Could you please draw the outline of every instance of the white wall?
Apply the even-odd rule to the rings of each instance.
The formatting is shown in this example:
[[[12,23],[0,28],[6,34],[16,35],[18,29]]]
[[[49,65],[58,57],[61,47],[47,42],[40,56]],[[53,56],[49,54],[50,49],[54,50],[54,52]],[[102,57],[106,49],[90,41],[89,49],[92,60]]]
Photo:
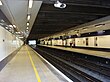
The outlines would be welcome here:
[[[88,46],[92,47],[96,46],[95,45],[94,41],[95,43],[94,38],[94,37],[88,37]]]
[[[88,37],[88,46],[86,46],[86,39],[87,37],[80,38],[76,38],[75,41],[76,46],[86,47],[90,47],[101,48],[110,48],[110,35],[104,35],[102,36],[96,36],[92,37]],[[95,38],[97,37],[97,42],[96,40],[97,46],[95,44]]]
[[[52,45],[55,45],[55,40],[52,40]]]
[[[23,41],[22,41],[19,39],[14,35],[9,32],[1,26],[0,27],[0,61],[1,61],[6,57],[11,54],[11,53],[17,49],[21,46],[23,45]]]
[[[75,38],[75,46],[84,47],[89,47],[102,48],[110,48],[110,35],[104,35],[102,36],[97,36],[85,37],[79,38]],[[64,40],[52,40],[52,45],[65,45],[66,44],[66,40],[62,41]],[[73,38],[71,39],[67,39],[67,46],[70,46],[70,42],[72,42],[74,46],[74,39]],[[88,37],[88,45],[86,45],[87,40],[86,40]],[[46,44],[48,41],[45,41]],[[97,43],[97,46],[94,44]],[[97,41],[96,39],[97,37]]]
[[[6,50],[5,44],[6,46],[5,42],[2,41],[5,40],[5,31],[0,25],[0,62],[5,56],[6,58],[6,53],[5,48]]]
[[[105,35],[107,36],[101,36],[97,37],[97,39],[98,47],[109,48],[110,48],[110,35]]]

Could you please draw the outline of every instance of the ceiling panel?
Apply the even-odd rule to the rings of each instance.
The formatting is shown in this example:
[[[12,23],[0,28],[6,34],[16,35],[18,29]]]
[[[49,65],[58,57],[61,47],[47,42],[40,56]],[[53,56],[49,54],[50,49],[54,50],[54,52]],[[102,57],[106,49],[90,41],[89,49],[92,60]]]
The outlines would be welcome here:
[[[27,10],[28,6],[28,1],[24,1],[14,0],[7,0],[7,4],[14,19],[16,24],[19,28],[20,30],[24,30],[24,27],[26,27],[26,25],[27,19],[26,21],[27,12],[28,8]],[[12,4],[13,4],[13,5],[12,6]]]
[[[29,24],[29,29],[30,31],[36,18],[39,10],[42,3],[42,1],[34,1],[33,5],[31,9],[28,8],[28,0],[2,0],[3,4],[3,6],[1,6],[1,9],[6,16],[13,25],[14,23],[17,27],[19,32],[20,31],[25,32],[27,26],[26,25],[27,21],[28,23],[27,19],[27,15],[28,13],[31,14],[31,19],[29,20],[30,26]]]

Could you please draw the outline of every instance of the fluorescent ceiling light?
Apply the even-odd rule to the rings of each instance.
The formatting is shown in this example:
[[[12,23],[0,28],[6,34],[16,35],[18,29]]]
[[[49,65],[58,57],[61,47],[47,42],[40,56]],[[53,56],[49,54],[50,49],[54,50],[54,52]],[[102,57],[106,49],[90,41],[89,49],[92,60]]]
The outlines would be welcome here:
[[[17,34],[19,32],[14,32]]]
[[[25,28],[28,29],[29,29],[29,27]]]
[[[8,29],[8,27],[4,27],[7,29]]]
[[[17,32],[20,34],[22,32]]]
[[[14,28],[16,28],[16,25],[13,25]]]
[[[25,38],[23,37],[18,37],[21,38]]]
[[[27,22],[27,26],[29,26],[29,22]]]
[[[30,30],[27,29],[26,31],[28,32]]]
[[[30,14],[28,14],[27,19],[28,20],[30,20],[31,17]]]
[[[62,3],[57,0],[57,2],[55,2],[54,7],[61,8],[66,8],[66,4],[64,3]]]
[[[9,27],[13,27],[13,25],[9,25]]]
[[[15,32],[16,34],[20,34],[22,32]]]
[[[33,0],[29,0],[29,8],[32,8],[33,2]]]
[[[0,1],[0,5],[3,5],[2,1]]]

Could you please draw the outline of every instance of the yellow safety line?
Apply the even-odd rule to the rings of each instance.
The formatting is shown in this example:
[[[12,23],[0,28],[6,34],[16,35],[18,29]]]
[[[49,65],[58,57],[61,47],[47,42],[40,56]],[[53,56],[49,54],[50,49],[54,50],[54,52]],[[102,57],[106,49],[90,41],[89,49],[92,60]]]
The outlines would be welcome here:
[[[37,82],[41,82],[41,80],[39,76],[38,72],[33,61],[30,53],[27,47],[26,47],[30,60],[34,71],[37,79],[39,81]]]

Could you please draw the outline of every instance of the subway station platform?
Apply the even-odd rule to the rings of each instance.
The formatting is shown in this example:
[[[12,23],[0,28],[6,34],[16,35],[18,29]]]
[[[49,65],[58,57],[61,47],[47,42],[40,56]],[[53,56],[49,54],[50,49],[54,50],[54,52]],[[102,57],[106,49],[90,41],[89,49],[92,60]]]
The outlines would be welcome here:
[[[73,82],[70,79],[63,74],[47,61],[43,58],[36,52],[28,46],[26,45],[24,46],[23,46],[13,59],[0,71],[0,82]]]
[[[66,47],[54,46],[44,45],[40,45],[38,46],[43,46],[47,47],[54,48],[67,51],[75,52],[84,54],[89,55],[100,57],[110,59],[110,53],[108,52],[102,51],[90,50],[86,49],[74,48]]]

